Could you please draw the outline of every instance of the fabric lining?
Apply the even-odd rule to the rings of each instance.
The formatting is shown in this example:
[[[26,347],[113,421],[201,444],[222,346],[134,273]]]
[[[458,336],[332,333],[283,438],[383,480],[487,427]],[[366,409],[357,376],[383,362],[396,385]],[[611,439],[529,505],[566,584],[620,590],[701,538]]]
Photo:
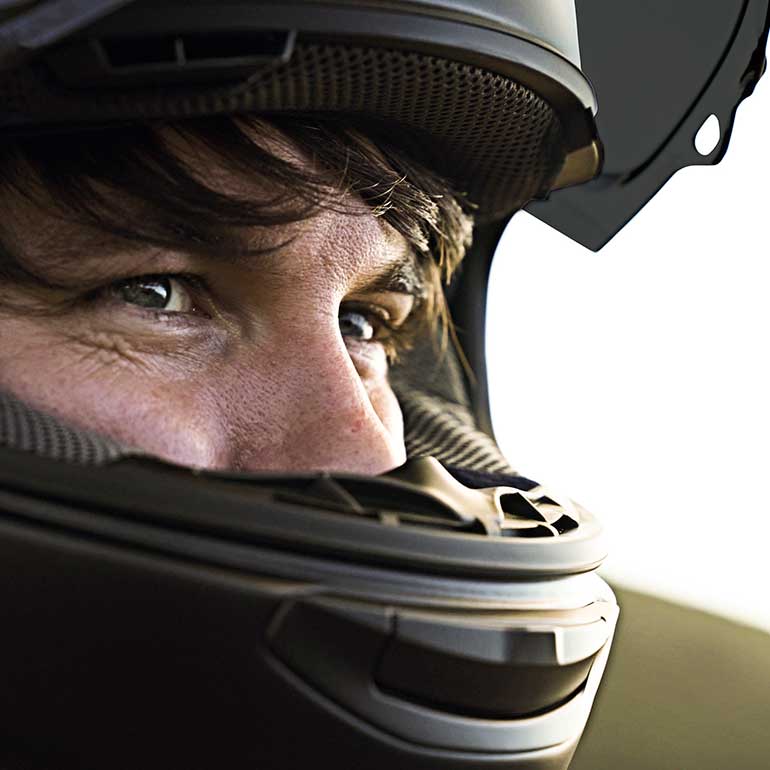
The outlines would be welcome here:
[[[434,456],[445,465],[476,472],[505,474],[509,475],[514,473],[491,438],[476,428],[470,411],[467,407],[438,397],[425,394],[400,395],[405,423],[405,440],[408,457]],[[54,417],[31,407],[8,394],[0,392],[0,446],[32,453],[52,460],[88,465],[100,465],[143,454],[138,451],[97,433],[77,429]]]
[[[134,86],[71,88],[57,80],[55,63],[38,62],[0,75],[0,126],[13,131],[59,129],[78,124],[258,112],[267,116],[274,112],[345,116],[357,120],[372,120],[391,128],[389,135],[402,138],[422,159],[453,182],[457,189],[480,207],[478,220],[499,218],[548,193],[567,155],[561,122],[550,104],[530,89],[512,79],[470,65],[415,52],[298,40],[289,62],[238,85],[166,85],[162,89]]]
[[[89,465],[101,465],[136,453],[109,438],[92,432],[75,429],[58,419],[33,408],[6,393],[0,392],[0,446],[33,453],[40,456],[59,461]]]

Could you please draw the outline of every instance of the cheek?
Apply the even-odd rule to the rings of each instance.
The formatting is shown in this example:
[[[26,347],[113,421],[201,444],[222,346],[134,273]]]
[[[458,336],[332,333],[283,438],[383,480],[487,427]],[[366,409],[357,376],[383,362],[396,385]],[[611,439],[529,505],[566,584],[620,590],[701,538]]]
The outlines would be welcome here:
[[[389,367],[386,352],[382,345],[357,341],[352,339],[345,342],[348,354],[364,384],[368,382],[376,384],[387,380]]]
[[[383,425],[394,441],[402,445],[404,441],[404,426],[402,409],[388,382],[384,381],[375,388],[368,389],[368,394],[374,410],[377,414]]]
[[[403,440],[403,419],[400,406],[390,386],[388,379],[389,366],[385,349],[381,345],[351,341],[347,345],[348,352],[375,411],[388,431],[399,440]]]
[[[192,376],[192,368],[167,359],[159,361],[145,355],[122,335],[104,333],[69,335],[53,329],[53,321],[32,322],[0,319],[0,389],[8,391],[25,401],[76,426],[106,434],[124,443],[181,463],[198,466],[211,466],[221,453],[222,438],[214,406],[206,401],[206,392]]]
[[[0,388],[77,426],[109,435],[120,441],[181,464],[201,467],[304,469],[329,466],[327,454],[334,459],[352,455],[344,467],[353,471],[374,446],[390,446],[389,455],[379,465],[393,467],[403,461],[403,422],[400,408],[387,380],[388,366],[382,346],[352,342],[342,346],[335,326],[308,337],[284,328],[257,344],[253,341],[213,349],[204,342],[149,353],[153,345],[115,333],[65,334],[55,323],[0,319]]]

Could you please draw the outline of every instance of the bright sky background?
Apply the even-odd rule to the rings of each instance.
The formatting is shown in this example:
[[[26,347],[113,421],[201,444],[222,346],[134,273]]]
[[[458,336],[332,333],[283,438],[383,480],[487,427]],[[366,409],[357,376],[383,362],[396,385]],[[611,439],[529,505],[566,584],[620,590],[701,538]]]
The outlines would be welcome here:
[[[524,212],[516,216],[505,234],[492,269],[487,328],[487,351],[493,421],[499,444],[517,470],[578,500],[603,520],[613,549],[601,573],[611,581],[703,608],[770,631],[770,274],[769,189],[770,75],[739,110],[729,152],[719,166],[690,168],[678,173],[641,213],[599,254],[590,252]]]

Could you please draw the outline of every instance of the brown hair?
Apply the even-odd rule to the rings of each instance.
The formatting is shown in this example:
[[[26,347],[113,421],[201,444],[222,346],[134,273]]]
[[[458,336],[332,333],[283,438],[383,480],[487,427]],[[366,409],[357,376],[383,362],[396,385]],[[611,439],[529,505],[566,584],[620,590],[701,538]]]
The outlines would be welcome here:
[[[425,167],[389,140],[387,127],[300,115],[265,120],[253,116],[197,118],[187,121],[134,124],[66,133],[19,137],[5,143],[0,154],[0,186],[48,210],[53,205],[61,216],[122,239],[213,255],[232,253],[233,248],[244,249],[239,230],[301,221],[319,208],[344,206],[347,192],[357,196],[405,238],[414,250],[428,287],[423,317],[449,325],[441,284],[453,274],[471,240],[472,206],[441,177]],[[195,153],[178,150],[198,143],[211,150],[223,168],[264,183],[262,188],[274,191],[260,200],[219,190],[205,171],[195,166]],[[4,243],[0,220],[0,279],[41,282]],[[297,164],[297,151],[312,163]]]

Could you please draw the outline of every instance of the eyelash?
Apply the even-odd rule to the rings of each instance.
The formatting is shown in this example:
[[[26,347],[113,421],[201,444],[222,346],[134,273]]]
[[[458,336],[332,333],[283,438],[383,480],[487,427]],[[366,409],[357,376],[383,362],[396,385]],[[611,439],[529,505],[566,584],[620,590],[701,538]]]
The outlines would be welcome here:
[[[134,309],[158,319],[177,320],[181,317],[200,317],[204,319],[211,319],[213,314],[204,310],[213,304],[211,300],[206,301],[206,296],[210,297],[211,290],[205,279],[196,274],[184,273],[158,273],[123,277],[99,288],[89,291],[85,298],[90,304],[108,299],[110,294],[129,281],[143,279],[148,281],[165,279],[179,281],[191,294],[196,312],[187,313],[134,306]],[[339,310],[362,313],[375,328],[375,335],[373,341],[383,345],[388,360],[392,363],[398,360],[398,356],[412,347],[416,333],[421,323],[420,303],[418,303],[405,321],[398,325],[392,323],[386,310],[377,306],[363,302],[343,302]]]
[[[368,321],[372,323],[376,330],[375,335],[375,339],[379,341],[382,337],[379,330],[385,329],[385,336],[398,331],[399,327],[394,325],[390,320],[388,313],[383,309],[376,306],[360,302],[343,302],[340,306],[340,312],[355,312],[365,316]]]
[[[195,274],[183,273],[158,273],[125,276],[89,291],[83,297],[86,303],[93,304],[111,301],[132,307],[138,312],[150,315],[155,318],[162,318],[167,319],[183,317],[188,318],[198,316],[206,320],[213,316],[203,308],[212,305],[211,301],[198,301],[203,297],[211,293],[205,279]],[[166,311],[162,309],[145,308],[122,301],[111,293],[116,293],[119,288],[132,281],[150,281],[172,280],[182,284],[185,290],[189,291],[193,300],[194,312]]]
[[[389,364],[395,364],[401,355],[409,351],[413,346],[423,320],[419,311],[419,306],[413,310],[407,318],[399,325],[393,325],[380,308],[353,303],[346,305],[344,302],[341,308],[366,312],[373,317],[376,322],[375,326],[376,330],[374,340],[383,346]]]

